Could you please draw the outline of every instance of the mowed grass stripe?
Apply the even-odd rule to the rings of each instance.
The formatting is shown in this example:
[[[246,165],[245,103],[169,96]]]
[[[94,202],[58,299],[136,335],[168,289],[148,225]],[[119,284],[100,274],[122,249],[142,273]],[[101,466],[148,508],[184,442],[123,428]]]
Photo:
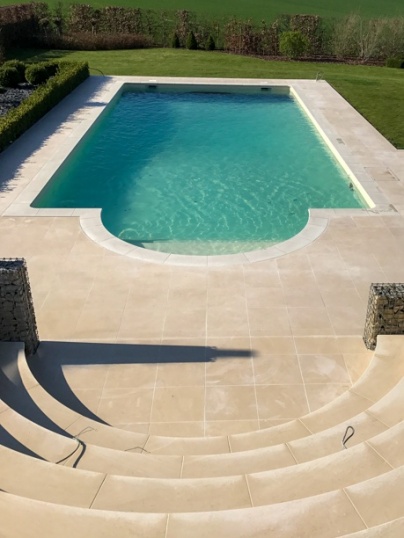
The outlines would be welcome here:
[[[223,0],[219,1],[215,0],[89,0],[85,3],[95,7],[114,6],[131,7],[169,11],[185,9],[206,16],[214,18],[234,16],[245,19],[253,19],[259,21],[263,19],[270,21],[280,14],[315,14],[325,17],[340,17],[348,14],[353,11],[367,18],[403,15],[402,0],[357,0],[354,5],[350,0],[303,0]],[[49,0],[48,4],[54,8],[60,4],[66,7],[70,5],[72,1]],[[15,0],[0,0],[0,6],[15,4]]]
[[[234,78],[276,78],[315,79],[318,73],[326,80],[394,145],[404,150],[404,70],[383,67],[355,66],[342,64],[298,62],[267,61],[260,59],[215,52],[194,51],[167,49],[148,49],[146,50],[112,51],[49,51],[37,50],[11,51],[9,56],[34,61],[58,58],[74,61],[88,61],[93,74],[145,76],[227,77]]]

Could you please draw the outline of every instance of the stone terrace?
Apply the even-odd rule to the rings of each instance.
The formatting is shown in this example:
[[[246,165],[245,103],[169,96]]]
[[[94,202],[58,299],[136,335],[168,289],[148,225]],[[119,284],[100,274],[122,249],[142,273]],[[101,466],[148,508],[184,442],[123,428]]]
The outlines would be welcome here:
[[[341,140],[341,153],[368,187],[377,205],[375,210],[323,210],[315,213],[327,223],[321,236],[308,244],[268,259],[216,265],[209,260],[197,266],[185,258],[174,263],[156,263],[117,253],[89,237],[81,225],[86,216],[74,211],[64,216],[53,210],[29,210],[36,182],[57,167],[57,154],[72,147],[87,128],[87,119],[96,113],[90,101],[101,102],[115,79],[93,77],[0,156],[0,257],[24,257],[27,261],[40,338],[39,365],[58,359],[68,384],[83,403],[105,421],[130,430],[161,435],[213,435],[247,431],[274,425],[313,411],[348,389],[362,374],[372,356],[362,341],[370,283],[375,282],[404,282],[404,152],[396,150],[324,82],[299,81],[309,106],[317,102],[316,120],[332,138]],[[67,342],[87,343],[85,360],[75,361],[75,348]],[[105,344],[102,355],[110,351],[110,361],[99,361],[100,347],[91,344]]]

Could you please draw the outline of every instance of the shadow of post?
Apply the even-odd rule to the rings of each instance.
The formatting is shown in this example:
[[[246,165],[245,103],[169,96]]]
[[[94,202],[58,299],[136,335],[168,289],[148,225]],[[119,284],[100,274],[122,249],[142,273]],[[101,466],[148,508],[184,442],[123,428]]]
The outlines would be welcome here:
[[[53,397],[80,414],[97,421],[105,423],[85,406],[77,397],[68,384],[63,371],[63,367],[72,366],[120,364],[148,364],[213,362],[218,359],[228,357],[244,359],[254,356],[250,350],[242,349],[221,349],[209,346],[151,345],[127,344],[116,344],[46,341],[41,343],[36,353],[29,361],[29,365],[33,374],[37,380]]]

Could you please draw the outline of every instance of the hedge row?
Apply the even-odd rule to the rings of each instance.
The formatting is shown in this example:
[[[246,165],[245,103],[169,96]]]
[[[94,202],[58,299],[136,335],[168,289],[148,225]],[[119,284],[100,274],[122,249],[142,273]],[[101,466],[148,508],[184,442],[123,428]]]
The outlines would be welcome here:
[[[87,63],[78,63],[60,62],[58,72],[44,84],[40,86],[25,100],[16,108],[9,111],[4,117],[0,118],[0,151],[4,150],[7,146],[20,136],[57,104],[74,89],[89,76],[89,68]]]

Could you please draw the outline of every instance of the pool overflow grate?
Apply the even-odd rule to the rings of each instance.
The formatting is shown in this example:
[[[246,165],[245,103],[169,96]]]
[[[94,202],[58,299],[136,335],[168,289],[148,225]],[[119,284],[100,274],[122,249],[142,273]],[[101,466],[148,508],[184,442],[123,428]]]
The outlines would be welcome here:
[[[157,85],[148,85],[148,89],[151,90],[157,90]]]
[[[261,91],[267,92],[271,92],[272,90],[272,88],[268,87],[261,87],[261,89],[260,87]]]

